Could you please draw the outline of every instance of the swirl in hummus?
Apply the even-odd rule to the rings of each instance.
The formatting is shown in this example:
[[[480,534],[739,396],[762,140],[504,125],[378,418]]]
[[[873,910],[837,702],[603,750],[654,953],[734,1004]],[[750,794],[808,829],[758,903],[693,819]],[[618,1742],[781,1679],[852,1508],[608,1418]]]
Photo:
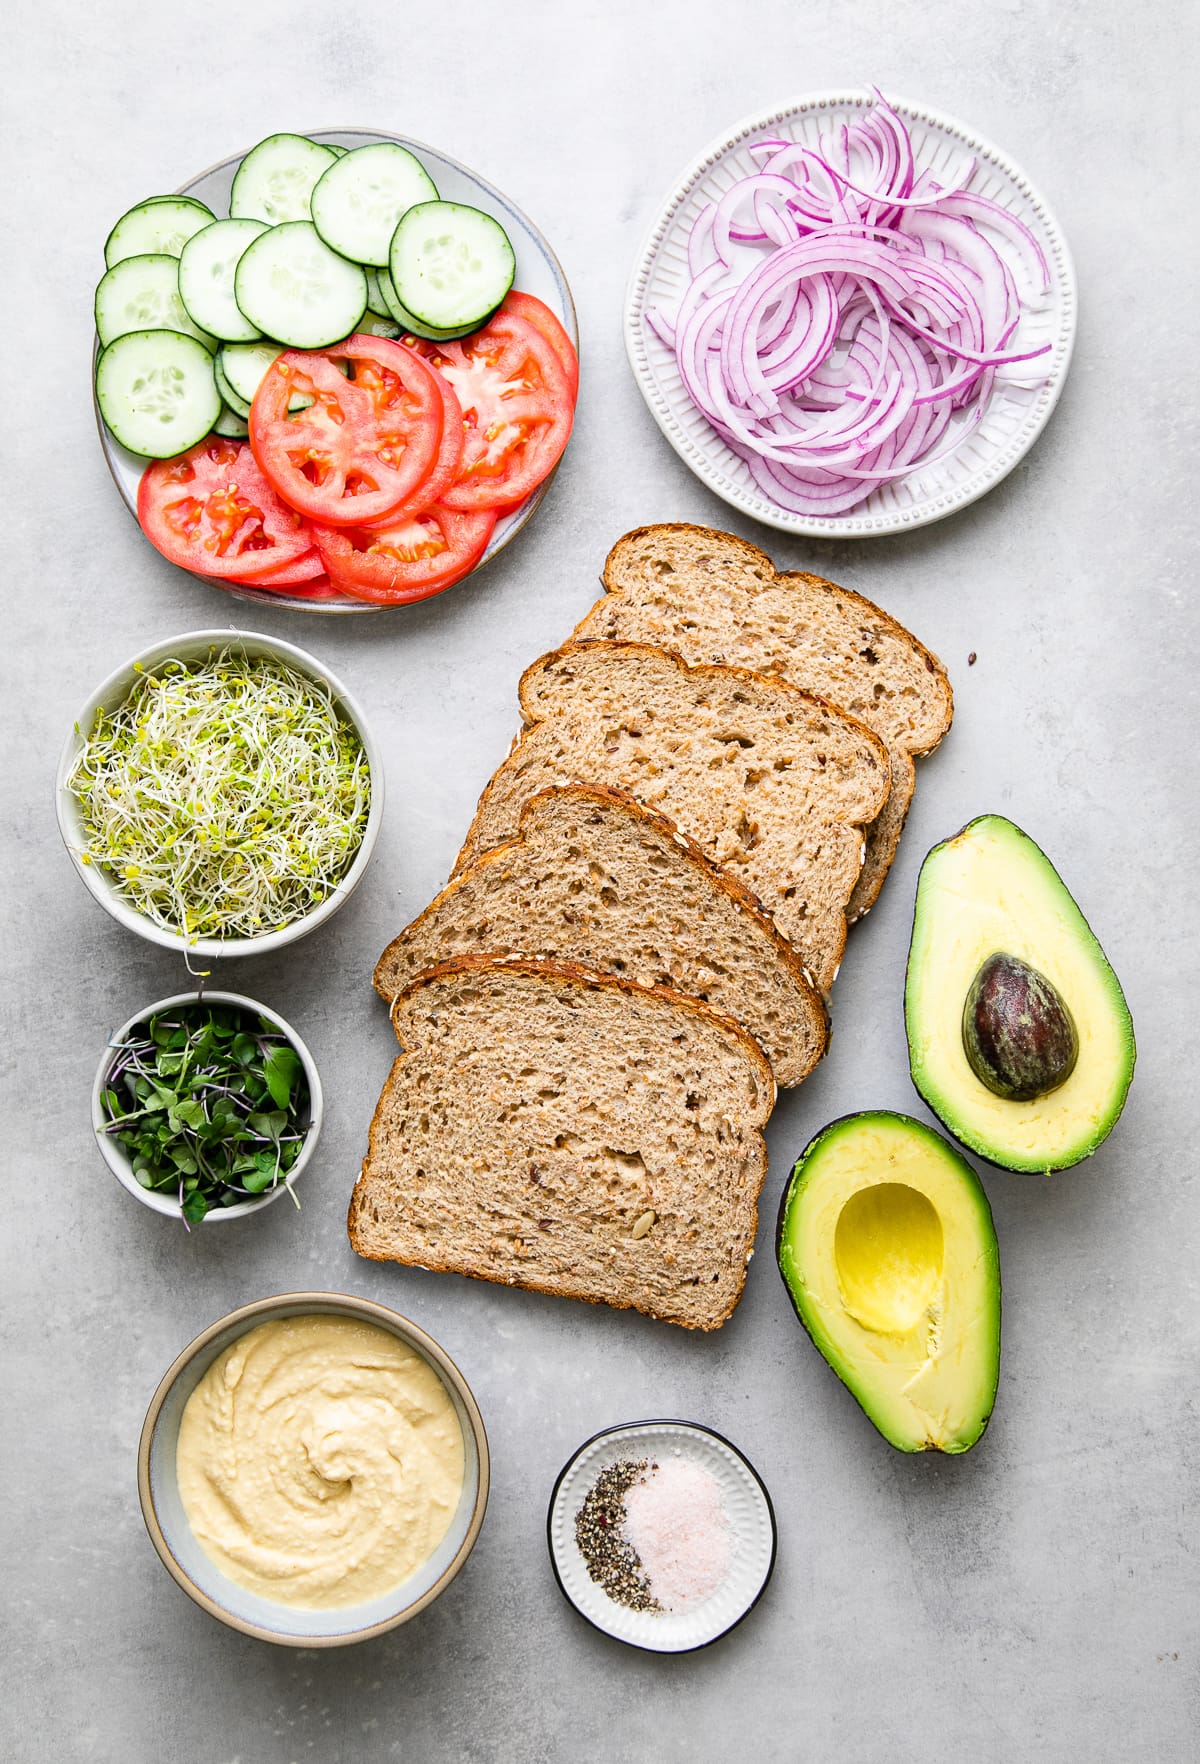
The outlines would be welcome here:
[[[250,1331],[219,1356],[190,1396],[181,1419],[176,1458],[178,1488],[189,1524],[206,1553],[238,1585],[280,1605],[318,1609],[351,1607],[389,1592],[410,1577],[443,1540],[458,1506],[464,1479],[464,1439],[450,1395],[433,1367],[391,1333],[375,1325],[322,1313],[265,1323]]]

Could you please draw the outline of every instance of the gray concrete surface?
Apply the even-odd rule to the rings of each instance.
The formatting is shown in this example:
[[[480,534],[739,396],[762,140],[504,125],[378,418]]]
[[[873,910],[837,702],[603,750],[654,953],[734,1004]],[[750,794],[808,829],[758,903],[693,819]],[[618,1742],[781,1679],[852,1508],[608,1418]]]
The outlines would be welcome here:
[[[222,10],[46,0],[10,24],[5,137],[5,569],[3,1059],[5,1085],[2,1756],[14,1764],[440,1764],[441,1760],[674,1764],[727,1759],[1183,1764],[1197,1741],[1195,1002],[1195,515],[1196,37],[1192,8],[1058,0],[689,3],[358,5],[340,12],[307,0]],[[124,1196],[90,1144],[87,1089],[108,1029],[182,979],[178,963],[118,930],[72,878],[53,823],[51,777],[65,728],[95,679],[153,637],[237,617],[237,606],[166,565],[141,539],[111,487],[91,425],[91,298],[107,227],[129,202],[275,130],[351,123],[407,131],[479,167],[540,221],[561,255],[579,302],[585,377],[577,434],[544,509],[521,541],[471,586],[388,620],[256,615],[258,624],[317,649],[369,706],[388,755],[388,820],[369,879],[343,915],[296,954],[221,971],[303,1028],[328,1087],[328,1131],[298,1214],[285,1204],[240,1229],[186,1236]],[[481,785],[506,748],[520,667],[562,637],[590,601],[606,547],[628,526],[676,517],[727,525],[881,600],[947,661],[959,696],[955,731],[921,774],[908,832],[881,904],[854,937],[837,992],[831,1057],[775,1114],[758,1258],[740,1312],[711,1340],[582,1306],[357,1261],[344,1238],[344,1211],[392,1040],[367,978],[381,945],[442,881]],[[873,80],[966,118],[1012,153],[1053,201],[1076,256],[1083,310],[1074,368],[1050,430],[1005,486],[950,522],[885,542],[815,545],[751,530],[687,474],[643,409],[623,356],[618,320],[627,267],[657,201],[699,145],[748,110],[812,88]],[[904,1458],[883,1443],[802,1335],[771,1263],[770,1223],[790,1162],[817,1127],[865,1105],[923,1112],[908,1082],[900,992],[915,879],[928,845],[992,808],[1015,817],[1056,860],[1122,976],[1140,1034],[1139,1072],[1121,1126],[1093,1161],[1053,1182],[986,1171],[1005,1273],[1000,1402],[985,1441],[963,1461]],[[145,1405],[170,1358],[200,1327],[247,1297],[310,1285],[388,1300],[435,1333],[473,1381],[492,1435],[495,1493],[477,1553],[448,1595],[416,1624],[356,1651],[296,1654],[238,1638],[195,1609],[162,1572],[138,1517],[133,1456]],[[662,1412],[709,1421],[744,1446],[774,1493],[782,1537],[774,1584],[751,1620],[712,1651],[672,1661],[640,1656],[589,1631],[558,1596],[545,1555],[544,1511],[553,1476],[579,1440],[605,1424]]]

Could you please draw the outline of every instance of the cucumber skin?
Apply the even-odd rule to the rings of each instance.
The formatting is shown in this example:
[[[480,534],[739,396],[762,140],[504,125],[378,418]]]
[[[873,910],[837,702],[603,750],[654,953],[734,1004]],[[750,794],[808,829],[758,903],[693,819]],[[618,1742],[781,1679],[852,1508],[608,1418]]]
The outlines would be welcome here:
[[[284,348],[320,349],[329,347],[352,334],[367,307],[367,283],[362,266],[340,257],[323,241],[310,221],[296,221],[269,228],[249,245],[239,261],[235,278],[235,298],[240,309],[252,324],[256,324],[266,337],[276,339]],[[361,290],[361,299],[356,291],[357,309],[349,326],[329,335],[327,327],[302,338],[285,338],[277,335],[282,326],[265,324],[262,319],[277,315],[267,312],[247,310],[258,305],[253,293],[248,291],[250,276],[260,258],[278,245],[278,236],[289,227],[305,229],[323,252],[335,260],[338,267],[357,277]]]
[[[310,210],[314,226],[330,249],[361,265],[365,271],[387,269],[390,252],[390,237],[406,209],[397,212],[386,237],[376,234],[365,256],[361,227],[359,239],[354,240],[352,226],[348,231],[335,225],[335,217],[339,211],[338,198],[332,197],[332,212],[325,212],[331,205],[330,192],[353,171],[353,164],[329,166],[312,192]],[[356,154],[378,153],[383,148],[389,158],[397,156],[411,165],[413,185],[421,184],[420,192],[408,206],[439,200],[437,187],[418,157],[399,143],[376,142],[367,144],[342,157],[353,163]],[[328,188],[323,199],[321,192],[328,179]],[[373,291],[368,283],[368,299]],[[344,196],[340,212],[344,213]]]
[[[234,409],[240,411],[244,405],[248,414],[252,399],[247,399],[239,387],[234,385],[227,371],[226,348],[221,348],[215,360],[218,388],[228,387],[228,393],[223,392],[224,400]],[[251,344],[234,344],[227,347],[234,348],[264,348],[273,350],[272,361],[283,351],[283,346],[270,342],[258,342]],[[294,414],[312,404],[312,398],[295,394],[289,402],[289,412]],[[255,387],[255,391],[268,370],[264,368],[263,373]]]
[[[217,361],[222,376],[234,391],[238,402],[248,404],[252,401],[253,392],[248,398],[243,387],[247,382],[236,383],[229,371],[229,356],[232,350],[243,349],[261,351],[271,351],[271,362],[282,352],[283,346],[271,341],[264,340],[247,344],[233,344],[225,346],[218,352]],[[264,376],[270,363],[262,369]],[[261,382],[262,374],[255,386]]]
[[[247,439],[249,432],[248,421],[230,406],[226,404],[222,408],[213,426],[213,432],[225,438],[236,439]]]
[[[192,335],[213,355],[218,347],[218,340],[199,326],[188,311],[178,290],[178,261],[168,253],[138,253],[121,260],[105,273],[96,287],[93,304],[93,312],[96,331],[102,350],[107,348],[124,333],[119,331],[105,336],[108,326],[102,322],[103,296],[122,272],[127,279],[135,273],[127,267],[143,261],[164,265],[174,265],[173,291],[185,322],[192,327],[191,331],[184,331],[177,325],[136,325],[130,328],[134,331],[157,329]]]
[[[120,445],[139,457],[148,459],[171,458],[197,444],[210,432],[220,414],[221,402],[212,370],[212,358],[196,339],[186,334],[159,330],[124,333],[100,353],[96,368],[96,403],[106,427]],[[197,432],[183,431],[188,438],[171,437],[170,445],[156,451],[132,444],[119,413],[111,407],[118,402],[119,393],[116,388],[109,394],[104,384],[107,374],[120,371],[114,365],[121,356],[131,353],[137,343],[151,340],[156,348],[161,348],[163,340],[172,338],[184,346],[183,355],[193,354],[193,365],[199,375],[205,362],[210,369],[211,403],[197,420]],[[205,422],[203,429],[198,428],[201,420]],[[200,391],[205,390],[202,380]]]
[[[397,223],[389,252],[388,272],[399,306],[429,333],[447,339],[454,335],[464,335],[482,326],[508,295],[515,281],[516,262],[511,240],[502,225],[491,215],[470,205],[439,200],[438,202],[414,205]],[[482,220],[485,234],[495,235],[497,248],[507,260],[492,283],[486,283],[490,304],[465,313],[461,322],[451,326],[440,326],[413,307],[411,289],[407,289],[399,260],[404,250],[404,234],[421,224],[417,218],[436,207],[447,211],[446,227],[453,227],[452,215],[457,212],[470,216],[472,228]]]
[[[272,135],[255,144],[243,157],[234,176],[230,194],[229,218],[247,218],[263,220],[268,227],[289,223],[289,217],[281,218],[259,212],[245,205],[253,199],[247,193],[254,175],[253,161],[263,150],[280,141],[297,142],[319,154],[331,154],[330,166],[340,157],[329,148],[306,137],[290,134],[284,131]],[[313,180],[313,187],[329,166],[325,165]],[[291,216],[292,221],[303,216]],[[239,195],[239,183],[243,184]],[[247,174],[248,164],[251,168]]]
[[[114,241],[122,226],[135,215],[146,209],[165,204],[179,204],[200,210],[209,215],[214,222],[218,218],[207,205],[192,197],[183,197],[176,195],[164,195],[148,198],[125,211],[114,225],[105,241],[104,252],[106,270],[114,268],[128,256],[146,255],[145,251],[129,252],[118,258],[115,254]]]
[[[214,360],[214,376],[218,392],[224,404],[237,415],[243,419],[248,419],[250,411],[250,404],[239,396],[231,385],[222,370],[219,358]]]
[[[421,325],[399,300],[389,272],[381,269],[377,274],[379,292],[389,315],[404,333],[415,335],[430,341],[452,341],[471,334],[486,324],[493,314],[489,313],[485,319],[464,327],[447,330],[440,330]]]
[[[216,331],[209,332],[221,343],[232,342],[251,342],[259,340],[261,334],[237,308],[244,330],[252,334],[228,336]],[[199,329],[208,330],[189,305],[183,288],[185,265],[184,260],[193,241],[189,240],[185,245],[180,256],[179,283],[179,295],[184,307],[192,321]],[[252,226],[258,229],[257,233],[251,236],[243,247],[243,252],[253,241],[254,237],[261,236],[262,231],[266,230],[266,223],[256,221],[240,220],[234,223],[231,216],[230,221],[214,222],[213,226],[235,224],[241,227]],[[202,228],[193,236],[193,240],[201,238],[210,229]],[[230,299],[234,293],[230,285]]]

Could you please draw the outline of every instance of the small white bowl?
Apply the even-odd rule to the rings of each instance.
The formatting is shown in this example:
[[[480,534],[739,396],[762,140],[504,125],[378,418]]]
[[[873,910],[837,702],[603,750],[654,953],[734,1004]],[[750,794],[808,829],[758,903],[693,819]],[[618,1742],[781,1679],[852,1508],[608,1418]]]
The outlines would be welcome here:
[[[369,1639],[406,1622],[434,1601],[456,1576],[474,1547],[486,1511],[490,1479],[489,1449],[482,1416],[462,1372],[435,1340],[406,1318],[384,1306],[344,1294],[295,1292],[255,1301],[216,1321],[183,1350],[160,1381],[145,1419],[138,1449],[138,1485],[143,1516],[152,1541],[166,1569],[196,1604],[229,1627],[263,1640],[294,1647],[332,1647]],[[451,1527],[431,1557],[402,1585],[362,1605],[333,1610],[301,1609],[273,1603],[241,1587],[222,1572],[197,1541],[183,1510],[176,1475],[176,1449],[181,1418],[189,1397],[215,1359],[238,1338],[264,1322],[313,1313],[345,1317],[386,1329],[431,1365],[450,1396],[462,1432],[465,1459],[463,1487]]]
[[[62,750],[56,780],[56,802],[60,832],[76,871],[90,893],[118,923],[155,944],[205,961],[272,952],[304,937],[324,923],[346,902],[363,877],[381,829],[384,804],[384,779],[380,749],[357,702],[331,670],[306,651],[281,639],[230,627],[199,630],[160,642],[140,652],[107,677],[83,705]],[[159,926],[120,898],[115,881],[98,862],[82,863],[87,844],[81,805],[68,788],[67,781],[100,709],[111,712],[123,703],[138,678],[138,668],[147,673],[171,658],[190,663],[207,657],[211,650],[233,646],[252,658],[265,657],[327,684],[336,703],[359,737],[370,772],[371,804],[361,843],[350,869],[322,903],[289,923],[252,938],[201,938],[190,942],[180,933]]]
[[[700,1424],[674,1420],[649,1420],[607,1429],[584,1443],[561,1471],[550,1497],[547,1526],[551,1562],[561,1592],[587,1622],[613,1638],[646,1651],[668,1654],[688,1653],[713,1644],[743,1620],[762,1596],[774,1568],[778,1541],[774,1512],[765,1484],[743,1454],[720,1434]],[[591,1577],[575,1536],[575,1517],[600,1475],[613,1464],[645,1458],[678,1459],[704,1467],[717,1481],[734,1546],[728,1576],[711,1594],[687,1611],[637,1611],[617,1602]]]
[[[276,1012],[248,997],[222,991],[207,990],[176,995],[141,1009],[111,1036],[96,1073],[92,1094],[92,1121],[101,1155],[122,1186],[141,1203],[160,1214],[180,1219],[181,1203],[165,1193],[144,1188],[136,1179],[129,1154],[116,1138],[105,1130],[108,1120],[103,1104],[103,1093],[120,1047],[135,1027],[157,1014],[182,1005],[205,1001],[239,1008],[266,1018],[285,1036],[300,1058],[309,1089],[309,1123],[300,1154],[283,1181],[253,1198],[227,1207],[210,1207],[201,1224],[242,1218],[266,1208],[291,1189],[314,1154],[323,1120],[323,1094],[317,1067],[307,1046],[291,1025]]]

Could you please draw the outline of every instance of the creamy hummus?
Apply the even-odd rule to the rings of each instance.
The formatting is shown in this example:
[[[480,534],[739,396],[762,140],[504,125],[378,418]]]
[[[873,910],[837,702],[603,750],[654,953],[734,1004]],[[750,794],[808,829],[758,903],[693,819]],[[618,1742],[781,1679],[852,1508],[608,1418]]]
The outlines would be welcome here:
[[[216,1359],[189,1399],[182,1416],[177,1448],[177,1480],[185,1514],[202,1548],[233,1581],[270,1601],[294,1607],[330,1609],[356,1605],[396,1588],[427,1560],[446,1534],[458,1504],[464,1480],[464,1441],[451,1398],[440,1377],[425,1360],[381,1327],[325,1314],[311,1314],[265,1323],[247,1333]]]

